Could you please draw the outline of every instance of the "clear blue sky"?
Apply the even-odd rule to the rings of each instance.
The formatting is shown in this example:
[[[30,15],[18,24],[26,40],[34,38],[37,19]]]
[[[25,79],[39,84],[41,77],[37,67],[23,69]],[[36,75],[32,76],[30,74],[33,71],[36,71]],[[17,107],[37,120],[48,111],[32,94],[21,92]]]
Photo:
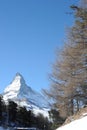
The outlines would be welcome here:
[[[71,15],[68,15],[65,13],[70,11],[69,7],[72,3],[73,5],[73,0],[0,0],[0,93],[2,93],[4,89],[12,80],[17,72],[20,72],[23,76],[27,84],[37,91],[39,91],[43,88],[47,88],[49,86],[48,75],[48,74],[51,70],[51,63],[53,63],[55,59],[55,53],[56,47],[61,47],[63,44],[64,39],[66,30],[65,30],[67,26],[71,26],[72,24],[72,19],[73,19]],[[76,0],[75,0],[74,4]]]

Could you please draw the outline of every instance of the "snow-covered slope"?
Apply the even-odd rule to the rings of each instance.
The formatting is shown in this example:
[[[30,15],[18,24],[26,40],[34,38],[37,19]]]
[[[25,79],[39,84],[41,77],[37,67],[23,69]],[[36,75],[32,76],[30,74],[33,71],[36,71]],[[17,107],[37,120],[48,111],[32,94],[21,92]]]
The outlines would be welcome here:
[[[55,130],[87,130],[87,114],[86,112],[86,117],[84,114],[82,118],[74,121],[68,124],[57,129]],[[85,116],[85,117],[84,118],[84,116]]]
[[[3,97],[5,101],[9,100],[9,99],[14,101],[19,104],[19,105],[24,106],[28,109],[28,108],[31,109],[39,109],[43,110],[43,109],[45,110],[49,108],[49,104],[45,98],[39,93],[33,90],[31,87],[27,86],[23,77],[20,73],[17,73],[10,85],[7,86],[4,91],[3,96]]]

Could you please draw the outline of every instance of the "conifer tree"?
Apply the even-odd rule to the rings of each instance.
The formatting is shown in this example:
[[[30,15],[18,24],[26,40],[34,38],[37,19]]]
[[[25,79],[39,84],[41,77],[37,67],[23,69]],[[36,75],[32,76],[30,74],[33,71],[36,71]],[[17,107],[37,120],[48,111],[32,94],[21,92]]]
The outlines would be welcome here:
[[[17,110],[17,104],[14,102],[10,100],[9,100],[7,108],[7,114],[8,118],[7,116],[8,120],[8,121],[13,122],[17,121],[16,120]]]
[[[66,117],[73,114],[75,111],[79,110],[80,106],[81,106],[80,104],[86,105],[87,101],[87,79],[87,6],[71,6],[71,7],[74,11],[74,16],[75,20],[74,24],[68,31],[67,41],[65,43],[63,48],[60,53],[57,50],[56,60],[54,64],[53,65],[53,69],[51,74],[50,75],[51,83],[50,90],[44,92],[47,94],[47,95],[53,98],[55,107],[57,107],[58,108],[61,115],[62,116]]]
[[[2,121],[3,116],[2,112],[3,114],[3,102],[2,95],[0,95],[0,121]]]

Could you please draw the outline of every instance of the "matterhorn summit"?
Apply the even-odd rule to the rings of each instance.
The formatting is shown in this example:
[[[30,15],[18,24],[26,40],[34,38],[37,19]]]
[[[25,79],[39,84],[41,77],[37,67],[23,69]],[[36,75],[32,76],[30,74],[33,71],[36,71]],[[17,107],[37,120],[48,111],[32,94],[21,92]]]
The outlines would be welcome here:
[[[23,77],[20,73],[16,73],[16,74],[13,80],[10,85],[8,85],[5,89],[3,93],[3,99],[6,101],[11,100],[15,102],[21,106],[26,107],[28,109],[34,109],[32,110],[36,109],[39,110],[37,109],[45,110],[49,108],[49,104],[42,94],[41,94],[38,92],[37,92],[27,85]]]
[[[15,77],[11,83],[10,85],[5,88],[4,93],[4,95],[5,93],[4,98],[8,99],[9,97],[10,99],[15,97],[19,95],[19,91],[20,92],[24,91],[27,85],[25,84],[25,80],[24,79],[20,73],[17,73]],[[24,90],[23,91],[23,89],[24,89]]]

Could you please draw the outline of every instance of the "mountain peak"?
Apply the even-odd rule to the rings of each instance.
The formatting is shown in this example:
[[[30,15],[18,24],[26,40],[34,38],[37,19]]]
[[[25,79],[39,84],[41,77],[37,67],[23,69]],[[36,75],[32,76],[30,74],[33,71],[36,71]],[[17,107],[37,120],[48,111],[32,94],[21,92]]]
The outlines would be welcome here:
[[[19,78],[20,80],[24,80],[23,76],[18,72],[17,72],[14,78],[15,80],[15,78]]]
[[[15,78],[14,76],[13,80],[10,85],[9,85],[5,88],[4,93],[8,93],[10,91],[12,94],[13,92],[16,93],[16,95],[20,92],[21,88],[22,90],[26,88],[26,84],[24,79],[22,75],[20,73],[16,73]]]
[[[18,72],[17,71],[16,76],[24,77]]]
[[[24,84],[25,84],[25,81],[22,75],[18,72],[17,72],[12,82],[13,85],[13,83],[16,84],[21,84],[19,85]]]
[[[48,103],[41,94],[35,91],[25,83],[25,81],[23,77],[20,73],[16,73],[16,74],[13,80],[5,89],[3,95],[5,101],[9,99],[13,100],[17,102],[18,102],[24,106],[31,107],[29,106],[33,107],[34,106],[40,108],[44,108],[48,107]]]

